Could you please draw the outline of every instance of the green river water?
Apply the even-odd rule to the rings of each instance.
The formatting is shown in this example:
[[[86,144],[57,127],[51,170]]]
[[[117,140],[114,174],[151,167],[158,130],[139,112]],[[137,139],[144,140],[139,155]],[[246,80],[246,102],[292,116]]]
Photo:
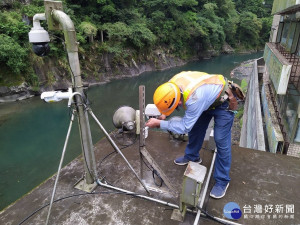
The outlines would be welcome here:
[[[12,103],[0,104],[0,210],[4,208],[34,188],[52,175],[57,172],[58,167],[69,123],[70,115],[67,105],[67,101],[49,104],[44,102],[37,96],[28,100]],[[108,132],[113,130],[112,117],[114,112],[119,106],[128,105],[138,110],[138,89],[139,85],[145,85],[146,89],[146,104],[152,103],[152,96],[154,91],[157,86],[166,81],[175,74],[185,70],[198,71],[203,71],[209,73],[219,73],[229,77],[230,71],[240,63],[249,59],[258,58],[262,56],[262,52],[257,53],[238,55],[224,55],[208,60],[198,61],[189,63],[182,67],[178,67],[163,71],[147,72],[137,77],[118,80],[102,85],[91,87],[88,91],[88,97],[91,103],[91,108]],[[64,164],[68,163],[81,153],[77,121],[73,127],[65,157]],[[94,121],[90,120],[93,139],[94,144],[104,136],[100,131]]]

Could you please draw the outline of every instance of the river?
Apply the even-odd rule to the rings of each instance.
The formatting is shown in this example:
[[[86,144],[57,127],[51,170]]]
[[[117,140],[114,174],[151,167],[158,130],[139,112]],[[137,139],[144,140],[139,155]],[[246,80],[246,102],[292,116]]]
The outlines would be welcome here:
[[[34,188],[55,173],[58,167],[70,119],[70,112],[65,101],[54,103],[44,103],[38,96],[30,99],[19,102],[0,104],[0,210],[4,208]],[[251,59],[262,57],[262,52],[258,53],[238,55],[223,55],[207,60],[192,62],[182,66],[163,71],[147,72],[137,77],[119,80],[115,80],[107,84],[91,87],[88,91],[88,97],[91,103],[91,107],[94,113],[105,127],[107,131],[113,131],[112,117],[114,112],[119,106],[128,105],[138,110],[138,89],[139,85],[145,85],[146,91],[146,103],[152,103],[152,96],[154,91],[157,86],[166,81],[175,74],[185,70],[198,71],[203,71],[209,73],[219,73],[229,77],[230,71],[244,61]],[[64,162],[64,166],[81,153],[78,128],[77,123],[74,123],[67,150]],[[90,120],[92,133],[93,143],[95,143],[104,136],[100,131],[94,121]]]

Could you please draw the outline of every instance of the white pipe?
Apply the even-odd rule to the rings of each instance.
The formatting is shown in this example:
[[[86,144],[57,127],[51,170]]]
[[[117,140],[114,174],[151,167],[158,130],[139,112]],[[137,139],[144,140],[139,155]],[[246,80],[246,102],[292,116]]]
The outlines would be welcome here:
[[[119,191],[130,195],[133,195],[140,198],[148,200],[162,204],[168,206],[178,209],[179,209],[179,206],[176,205],[168,202],[157,199],[147,196],[139,194],[120,188],[114,187],[114,186],[103,183],[98,179],[96,181],[98,185],[104,187]]]
[[[109,185],[105,183],[103,183],[98,179],[97,178],[96,183],[100,186],[118,191],[122,192],[126,194],[132,195],[140,198],[158,203],[168,206],[173,207],[171,208],[179,209],[179,206],[162,200],[157,199],[147,196],[143,195],[133,192],[120,188]],[[223,219],[222,218],[214,217],[216,219],[225,223],[231,224],[234,225],[242,225],[237,223]],[[186,210],[191,213],[196,213],[196,211],[189,209]],[[201,212],[202,216],[206,216],[206,215],[202,213]]]
[[[33,18],[33,27],[36,28],[42,28],[40,24],[40,20],[46,20],[45,13],[38,13],[40,14],[35,14]]]
[[[211,176],[214,165],[215,160],[217,152],[217,149],[215,149],[214,152],[213,157],[210,168],[207,178],[203,192],[202,197],[202,199],[200,201],[200,207],[202,208],[205,198],[207,191]],[[198,210],[194,223],[194,225],[198,225],[199,219],[200,219],[200,215],[201,211],[199,210]]]
[[[215,148],[212,161],[208,175],[207,180],[205,184],[204,190],[203,191],[202,198],[200,201],[199,207],[200,205],[201,209],[204,203],[205,198],[207,191],[209,183],[213,169],[216,157],[217,152],[217,148],[216,150]],[[241,224],[231,221],[216,217],[214,217],[215,219],[225,223],[228,224],[237,225],[241,225]],[[202,211],[198,210],[197,213],[195,220],[193,225],[198,225],[200,219],[200,215],[206,215],[200,212]]]
[[[68,103],[68,107],[70,107],[74,96],[76,95],[80,95],[80,96],[82,100],[83,103],[83,98],[81,93],[77,92],[74,92],[74,94],[73,92],[69,98]]]

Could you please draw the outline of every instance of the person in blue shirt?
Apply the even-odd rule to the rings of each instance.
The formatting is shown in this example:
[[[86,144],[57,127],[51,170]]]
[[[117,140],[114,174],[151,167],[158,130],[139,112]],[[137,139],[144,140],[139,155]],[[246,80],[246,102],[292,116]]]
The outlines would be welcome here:
[[[228,87],[228,83],[222,75],[209,74],[202,72],[185,71],[174,76],[170,81],[159,86],[156,90],[153,97],[154,103],[162,115],[158,119],[154,118],[149,119],[145,125],[151,128],[158,128],[180,134],[188,133],[189,141],[186,147],[184,156],[175,159],[174,163],[178,165],[185,165],[190,161],[201,163],[202,161],[200,157],[199,152],[202,146],[207,128],[212,118],[214,118],[214,138],[216,143],[217,151],[214,174],[215,184],[209,195],[214,198],[223,198],[229,185],[230,177],[229,175],[231,163],[231,130],[234,118],[234,114],[232,110],[236,110],[237,106],[237,101],[232,92]],[[183,118],[179,121],[166,121],[165,119],[179,106],[183,107],[185,111]]]

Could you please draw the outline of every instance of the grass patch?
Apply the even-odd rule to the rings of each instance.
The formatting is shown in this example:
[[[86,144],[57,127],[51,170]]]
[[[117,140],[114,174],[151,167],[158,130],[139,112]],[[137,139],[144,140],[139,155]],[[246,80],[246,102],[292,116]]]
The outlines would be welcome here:
[[[2,65],[2,68],[0,72],[0,86],[5,86],[9,87],[13,86],[17,86],[21,85],[24,81],[23,77],[19,74],[19,75],[12,73],[12,71],[5,66]]]
[[[247,79],[243,79],[241,82],[241,88],[244,93],[247,91],[248,84],[246,80]]]

